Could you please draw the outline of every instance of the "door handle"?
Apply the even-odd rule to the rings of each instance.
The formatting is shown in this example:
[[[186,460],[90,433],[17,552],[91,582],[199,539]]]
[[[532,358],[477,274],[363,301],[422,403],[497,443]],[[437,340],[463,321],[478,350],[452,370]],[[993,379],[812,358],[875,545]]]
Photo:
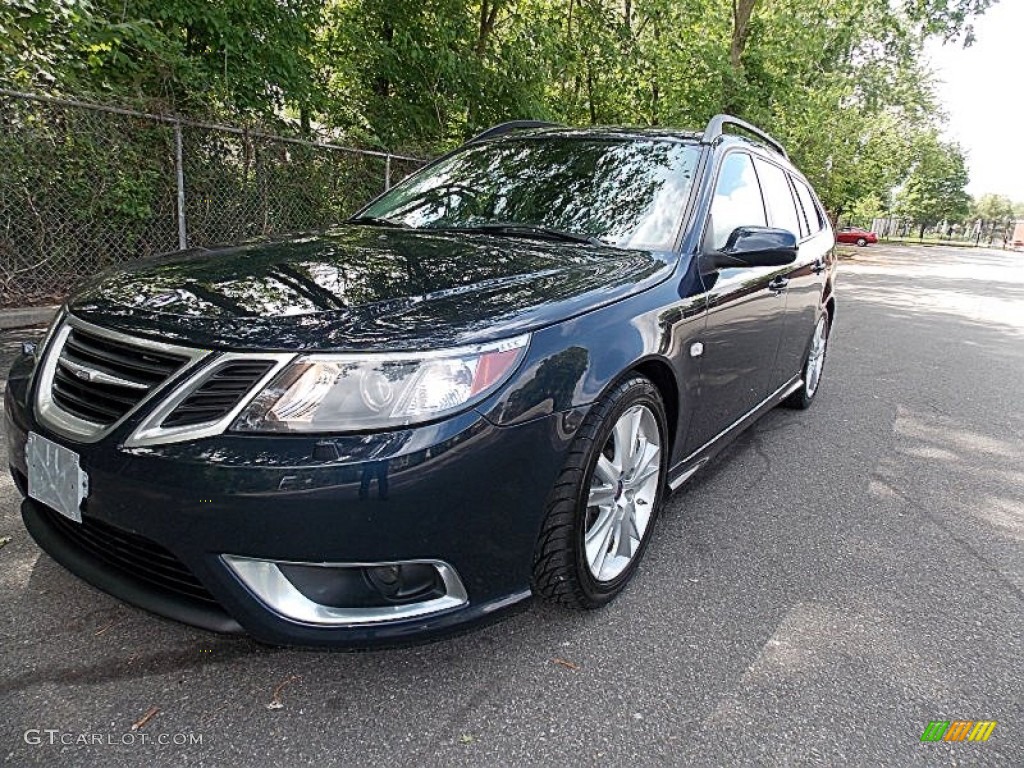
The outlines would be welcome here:
[[[818,259],[820,260],[815,261],[811,269],[814,274],[820,274],[825,271],[826,267],[826,262],[822,259]]]
[[[789,278],[780,276],[777,276],[768,283],[768,289],[776,293],[780,293],[785,290],[789,282]]]

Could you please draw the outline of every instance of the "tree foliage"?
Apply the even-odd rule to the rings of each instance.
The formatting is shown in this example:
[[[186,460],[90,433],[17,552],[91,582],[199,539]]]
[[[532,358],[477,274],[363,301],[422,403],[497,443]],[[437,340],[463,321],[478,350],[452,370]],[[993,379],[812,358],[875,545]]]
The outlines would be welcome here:
[[[970,213],[970,198],[964,190],[968,180],[964,155],[958,145],[941,141],[935,134],[928,134],[920,138],[915,149],[916,158],[906,182],[897,194],[896,211],[920,225],[922,237],[925,228],[944,220],[957,220],[965,218]]]
[[[960,206],[963,197],[937,193],[926,173],[951,172],[945,186],[964,182],[956,152],[933,141],[940,116],[920,53],[929,38],[970,45],[973,19],[995,0],[648,0],[101,0],[10,0],[0,8],[0,80],[8,86],[119,100],[148,100],[163,108],[240,120],[297,117],[301,127],[380,147],[441,151],[495,121],[529,117],[579,124],[615,123],[699,127],[714,113],[726,110],[757,123],[781,137],[835,215],[866,206],[891,211],[893,190],[901,188],[900,210],[933,217],[926,198]]]
[[[4,66],[3,80],[16,87],[53,88],[66,92],[133,99],[143,96],[169,109],[202,114],[220,110],[236,114],[272,115],[285,106],[304,107],[321,91],[313,46],[322,18],[322,4],[316,0],[230,0],[223,2],[193,0],[13,0],[0,9],[0,61]]]
[[[1016,206],[1010,198],[1002,195],[994,194],[984,194],[972,202],[971,211],[971,216],[975,218],[990,222],[1005,222],[1015,219],[1018,207],[1024,207],[1021,203]]]

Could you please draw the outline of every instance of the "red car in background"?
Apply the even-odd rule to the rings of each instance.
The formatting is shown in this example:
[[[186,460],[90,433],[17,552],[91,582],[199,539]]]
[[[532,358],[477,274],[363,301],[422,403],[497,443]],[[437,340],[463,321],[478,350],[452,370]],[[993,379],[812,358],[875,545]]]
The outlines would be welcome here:
[[[855,227],[843,227],[837,233],[836,238],[839,243],[855,244],[860,247],[863,247],[870,243],[877,244],[878,240],[876,233]]]

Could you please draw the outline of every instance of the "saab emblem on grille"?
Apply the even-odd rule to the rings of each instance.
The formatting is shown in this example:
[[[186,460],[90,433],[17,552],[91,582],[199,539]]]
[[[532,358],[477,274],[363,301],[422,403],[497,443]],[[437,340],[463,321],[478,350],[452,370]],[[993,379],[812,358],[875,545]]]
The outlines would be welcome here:
[[[75,376],[83,380],[91,382],[96,378],[95,371],[83,368],[77,367],[72,370]]]
[[[174,292],[155,295],[144,302],[148,307],[159,308],[164,307],[174,302],[178,298],[178,294]]]

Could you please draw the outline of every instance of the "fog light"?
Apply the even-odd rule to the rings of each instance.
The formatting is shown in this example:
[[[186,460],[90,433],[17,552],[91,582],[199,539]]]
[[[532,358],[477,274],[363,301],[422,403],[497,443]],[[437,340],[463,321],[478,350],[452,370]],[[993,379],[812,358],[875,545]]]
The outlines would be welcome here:
[[[395,602],[422,599],[432,594],[436,596],[443,593],[443,584],[435,567],[425,563],[411,563],[407,564],[392,564],[367,568],[366,575],[371,585],[387,600]]]
[[[307,563],[259,560],[223,554],[223,560],[254,595],[270,609],[288,619],[305,623],[341,625],[393,621],[421,616],[462,606],[469,602],[463,585],[453,568],[442,561],[411,561],[392,563]]]

